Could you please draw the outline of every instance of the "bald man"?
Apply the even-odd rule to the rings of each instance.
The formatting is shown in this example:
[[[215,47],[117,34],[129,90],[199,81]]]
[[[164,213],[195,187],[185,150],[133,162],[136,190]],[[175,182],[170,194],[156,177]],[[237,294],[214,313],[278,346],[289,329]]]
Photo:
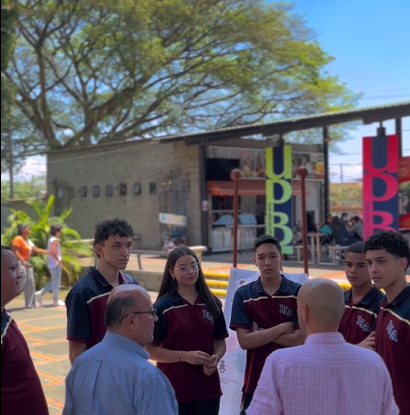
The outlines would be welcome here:
[[[177,415],[178,409],[174,391],[170,383],[163,373],[148,361],[149,355],[143,348],[153,341],[154,324],[157,320],[156,311],[153,307],[149,294],[145,289],[137,285],[128,284],[118,286],[112,290],[108,298],[105,316],[105,324],[108,330],[102,342],[82,354],[76,359],[66,380],[66,397],[63,415],[97,414],[102,415],[122,414],[145,415]]]
[[[347,343],[337,330],[345,308],[343,292],[337,284],[329,280],[317,278],[309,280],[302,285],[297,298],[299,326],[306,338],[304,345],[275,351],[267,358],[251,405],[246,415],[303,415],[307,414],[324,415],[363,415],[397,415],[399,412],[393,397],[391,381],[387,370],[382,360],[375,352]]]

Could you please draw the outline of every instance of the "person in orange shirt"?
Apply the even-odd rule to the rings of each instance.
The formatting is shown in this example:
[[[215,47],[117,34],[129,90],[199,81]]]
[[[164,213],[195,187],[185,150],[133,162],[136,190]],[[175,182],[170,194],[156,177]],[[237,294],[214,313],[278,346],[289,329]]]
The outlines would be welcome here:
[[[33,269],[31,265],[31,252],[34,251],[35,253],[47,255],[50,251],[38,248],[28,239],[30,233],[30,229],[29,225],[19,224],[17,230],[17,235],[12,242],[13,251],[24,266],[25,274],[23,277],[26,281],[24,290],[25,302],[25,308],[31,308],[35,306],[35,282]]]

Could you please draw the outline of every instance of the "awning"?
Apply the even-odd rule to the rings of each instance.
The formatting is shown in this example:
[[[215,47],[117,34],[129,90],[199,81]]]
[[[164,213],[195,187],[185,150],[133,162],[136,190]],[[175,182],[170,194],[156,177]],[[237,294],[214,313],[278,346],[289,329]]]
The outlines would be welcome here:
[[[266,195],[266,180],[239,180],[238,184],[239,184],[238,194],[241,196],[258,195]],[[207,190],[208,194],[215,196],[234,196],[234,181],[207,181]],[[300,181],[292,180],[292,195],[294,196],[301,195]],[[310,193],[307,189],[306,193],[307,197]]]

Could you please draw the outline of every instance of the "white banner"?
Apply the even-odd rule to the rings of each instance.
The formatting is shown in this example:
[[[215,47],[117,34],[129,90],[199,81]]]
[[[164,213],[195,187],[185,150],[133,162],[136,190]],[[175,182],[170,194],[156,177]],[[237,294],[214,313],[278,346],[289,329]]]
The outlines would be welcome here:
[[[226,353],[218,365],[219,373],[223,395],[221,399],[220,411],[219,415],[238,415],[241,407],[242,391],[246,361],[246,352],[240,348],[235,331],[229,329],[233,301],[236,290],[241,286],[257,280],[261,273],[235,268],[231,268],[227,292],[224,305],[224,316],[228,329],[229,337],[226,339],[227,349]],[[301,284],[309,278],[306,274],[289,274],[283,273],[284,277]]]
[[[163,213],[159,213],[159,222],[163,224],[175,225],[180,226],[186,226],[187,224],[187,217],[182,215],[178,215]]]

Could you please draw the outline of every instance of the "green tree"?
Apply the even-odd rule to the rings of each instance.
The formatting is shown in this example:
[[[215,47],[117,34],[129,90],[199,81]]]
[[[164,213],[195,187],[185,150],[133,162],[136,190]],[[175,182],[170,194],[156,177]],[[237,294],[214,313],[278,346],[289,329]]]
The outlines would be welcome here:
[[[344,183],[346,184],[338,183],[331,183],[330,186],[329,193],[331,206],[354,206],[362,205],[362,193],[363,185],[356,183]]]
[[[314,39],[313,34],[287,3],[267,3],[262,0],[96,0],[46,1],[26,0],[21,2],[18,25],[18,46],[12,64],[5,74],[17,91],[17,119],[27,121],[18,138],[28,143],[22,153],[124,140],[147,138],[160,135],[220,128],[318,112],[333,111],[350,108],[356,99],[337,78],[328,74],[324,68],[332,60]]]
[[[47,249],[48,240],[50,236],[50,228],[52,224],[59,224],[63,225],[63,231],[60,240],[62,255],[62,281],[71,285],[77,281],[82,268],[81,264],[80,257],[87,257],[91,256],[90,246],[86,243],[82,242],[78,232],[66,226],[64,220],[72,213],[70,208],[57,217],[50,216],[50,212],[54,201],[54,196],[51,196],[46,203],[44,201],[34,200],[27,202],[36,211],[36,217],[30,217],[26,212],[11,209],[11,214],[8,220],[10,225],[1,236],[1,243],[7,245],[11,245],[12,239],[16,236],[18,224],[26,224],[30,226],[31,231],[30,238],[37,247]],[[48,270],[46,264],[46,256],[33,254],[32,262],[36,278],[36,287],[39,288],[45,285],[45,279],[49,277]]]
[[[39,196],[39,191],[46,191],[46,179],[44,175],[42,176],[36,176],[31,178],[30,180],[18,181],[14,183],[14,195],[15,199],[22,199],[35,198]],[[9,199],[10,191],[10,185],[9,181],[1,181],[1,201],[6,203]]]
[[[2,126],[3,124],[4,114],[8,114],[11,98],[11,90],[10,85],[2,74],[8,66],[14,42],[14,26],[17,16],[16,3],[8,0],[1,0],[1,114]]]

